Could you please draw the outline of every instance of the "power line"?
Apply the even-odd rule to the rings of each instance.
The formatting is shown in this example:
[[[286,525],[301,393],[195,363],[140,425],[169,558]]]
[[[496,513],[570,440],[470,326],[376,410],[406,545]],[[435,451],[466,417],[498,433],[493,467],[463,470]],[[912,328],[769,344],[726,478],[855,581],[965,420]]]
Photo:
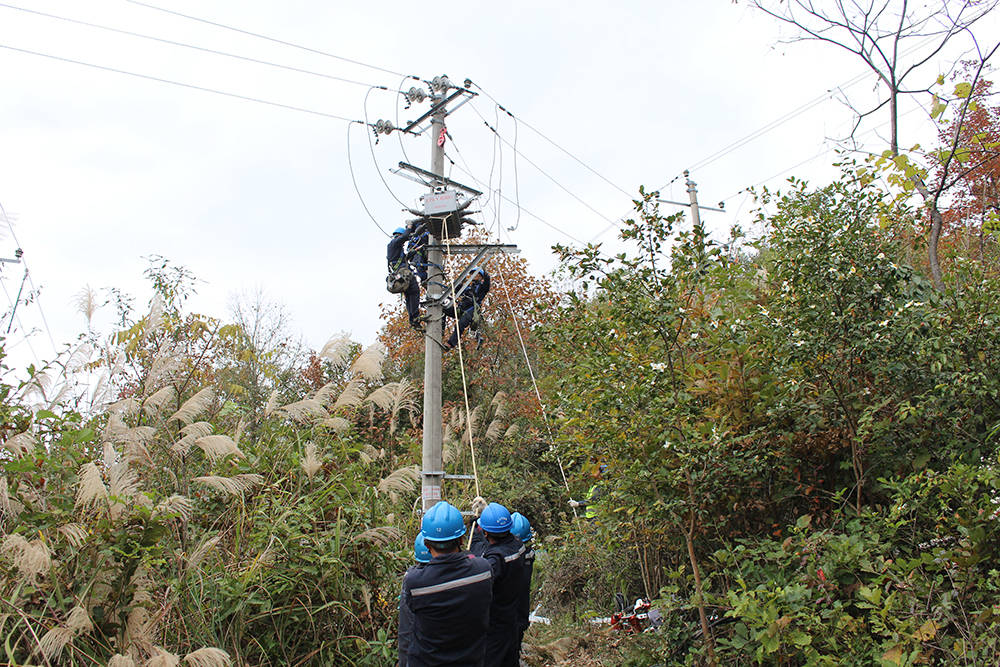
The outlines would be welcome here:
[[[517,117],[510,111],[502,105],[491,95],[477,83],[473,82],[473,85],[480,89],[483,94],[496,104],[499,108],[510,116],[515,122],[519,121],[543,139],[562,152],[609,185],[630,198],[634,196],[597,171],[571,152],[560,145],[522,118]]]
[[[228,92],[213,88],[196,85],[125,70],[41,52],[20,48],[0,43],[0,48],[59,61],[130,76],[147,80],[220,95],[245,101],[253,102],[270,106],[348,122],[361,122],[343,116],[254,97]]]
[[[406,203],[399,198],[390,187],[380,170],[374,150],[374,146],[372,140],[372,132],[366,132],[367,139],[376,173],[377,173],[384,186],[389,193],[404,209],[409,208]],[[380,88],[387,91],[386,87],[372,86],[366,93],[363,104],[365,124],[366,128],[371,125],[368,121],[367,106],[368,97],[374,88]]]
[[[356,180],[351,155],[351,151],[350,130],[355,123],[360,123],[360,121],[353,121],[348,123],[347,127],[346,154],[352,182],[359,199],[366,213],[378,229],[387,237],[391,237],[391,235],[383,229],[369,209],[361,193]],[[367,125],[365,127],[367,132]]]
[[[563,185],[533,161],[522,153],[515,150],[515,153],[518,154],[544,176],[578,202],[591,211],[608,222],[612,222],[612,219],[602,213],[582,199]],[[474,103],[470,103],[470,105],[486,126],[495,134],[499,137],[500,141],[508,145],[513,149],[514,147],[504,138],[496,130],[482,115],[476,107]]]
[[[125,0],[130,3],[172,15],[231,31],[312,53],[398,76],[407,76],[399,72],[353,59],[305,46],[225,24],[171,10],[136,0]],[[417,76],[412,78],[420,80]]]
[[[370,86],[374,84],[272,62],[232,53],[131,31],[38,11],[4,3],[0,3],[0,7],[6,8],[91,28],[193,50],[275,68],[361,86]]]

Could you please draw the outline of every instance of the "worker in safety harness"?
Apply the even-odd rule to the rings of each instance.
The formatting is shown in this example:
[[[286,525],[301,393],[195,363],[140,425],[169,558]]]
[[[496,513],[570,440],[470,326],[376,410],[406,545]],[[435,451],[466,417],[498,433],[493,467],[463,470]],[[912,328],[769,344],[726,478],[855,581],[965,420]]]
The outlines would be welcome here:
[[[468,272],[474,277],[466,288],[457,296],[454,307],[445,307],[444,315],[457,318],[456,326],[443,348],[447,351],[457,346],[459,335],[472,325],[474,331],[479,328],[476,321],[480,308],[490,288],[490,275],[480,267],[474,267]]]
[[[398,628],[398,667],[406,667],[406,657],[412,640],[413,630],[413,615],[409,608],[404,602],[403,594],[400,598]],[[414,556],[416,564],[407,569],[404,579],[413,571],[421,568],[433,558],[425,543],[423,533],[417,533],[414,543]]]
[[[401,227],[394,230],[392,237],[388,244],[386,253],[389,275],[387,279],[387,288],[390,292],[403,294],[409,321],[412,327],[418,330],[422,329],[419,310],[420,288],[409,262],[409,255],[403,251],[407,243],[413,236],[416,229],[410,224],[405,227]]]
[[[412,269],[419,279],[421,284],[427,283],[428,273],[427,246],[429,240],[429,234],[424,223],[417,227],[405,246],[406,254],[410,261]]]
[[[511,534],[512,521],[510,513],[505,507],[497,503],[490,503],[481,509],[481,514],[475,526],[470,550],[488,561],[492,572],[492,602],[489,613],[489,628],[486,638],[486,667],[519,667],[519,605],[524,578],[524,554],[527,550],[521,540]],[[475,506],[478,510],[484,501],[478,498]]]
[[[532,578],[535,555],[530,543],[533,538],[533,533],[528,519],[518,512],[511,514],[512,520],[511,532],[516,538],[520,539],[525,546],[523,580],[521,586],[518,604],[518,655],[520,655],[520,649],[525,631],[529,626],[531,577]]]
[[[432,559],[421,568],[409,571],[403,581],[403,602],[413,616],[413,632],[404,664],[408,667],[453,666],[482,667],[485,663],[486,641],[492,597],[492,570],[489,561],[460,550],[462,537],[467,531],[460,511],[443,500],[430,508],[422,518],[422,533]]]

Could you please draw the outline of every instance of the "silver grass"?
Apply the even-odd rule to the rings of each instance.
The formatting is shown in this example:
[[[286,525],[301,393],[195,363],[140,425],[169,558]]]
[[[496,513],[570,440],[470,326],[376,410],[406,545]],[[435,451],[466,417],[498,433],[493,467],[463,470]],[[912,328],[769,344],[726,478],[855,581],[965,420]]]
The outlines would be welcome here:
[[[310,480],[314,477],[317,472],[322,468],[322,464],[317,455],[316,445],[309,441],[305,446],[304,456],[301,462],[302,469]]]
[[[180,657],[159,647],[155,647],[153,656],[145,663],[145,667],[177,667],[180,661]]]
[[[23,582],[34,583],[38,575],[44,574],[49,571],[52,565],[51,556],[47,545],[39,538],[28,541],[19,534],[10,534],[0,547],[0,552],[11,561],[20,574]]]
[[[505,416],[509,410],[509,406],[506,393],[502,391],[498,391],[493,398],[491,402],[491,406],[494,410],[495,417]]]
[[[109,380],[109,374],[106,372],[101,372],[90,394],[90,404],[93,409],[104,408],[108,404],[109,400],[111,386]]]
[[[460,445],[453,441],[445,441],[443,445],[442,457],[444,463],[451,463],[458,459],[460,449]]]
[[[109,412],[124,418],[129,418],[135,416],[139,410],[140,404],[138,400],[134,397],[130,397],[113,403],[109,406]]]
[[[107,667],[137,667],[133,659],[129,655],[115,654],[109,661]]]
[[[388,383],[376,389],[369,394],[365,400],[366,402],[371,403],[383,410],[390,411],[393,403],[393,393],[396,383]]]
[[[187,559],[187,566],[192,569],[197,568],[220,541],[222,537],[221,535],[217,535],[203,540],[195,549]]]
[[[227,456],[232,455],[238,458],[244,458],[243,452],[239,450],[234,441],[228,435],[210,435],[199,438],[195,443],[205,454],[208,459],[213,462],[217,461]]]
[[[355,408],[362,404],[364,396],[364,388],[362,382],[356,378],[348,382],[329,411],[334,412],[341,408]]]
[[[450,412],[448,423],[456,430],[462,427],[462,423],[464,422],[464,410],[463,410],[455,406]]]
[[[103,445],[103,451],[102,462],[105,469],[107,469],[116,464],[120,459],[118,454],[114,448],[113,444],[109,441],[105,441]]]
[[[489,442],[497,442],[504,432],[504,424],[502,418],[497,418],[492,421],[486,431],[485,436]]]
[[[341,333],[329,339],[320,351],[318,356],[322,359],[326,359],[330,361],[335,365],[339,365],[345,363],[352,347],[353,343],[350,338],[346,333]]]
[[[482,411],[482,406],[478,406],[473,409],[469,418],[468,423],[473,431],[474,432],[478,431],[481,422],[483,410]]]
[[[394,471],[380,481],[377,487],[378,493],[388,493],[394,503],[397,498],[397,494],[401,492],[413,492],[420,478],[418,466],[413,465],[400,468]]]
[[[351,423],[346,419],[342,417],[331,417],[333,418],[324,419],[320,424],[332,430],[334,433],[341,434],[350,429]]]
[[[381,526],[366,530],[352,538],[351,542],[370,542],[378,546],[385,546],[403,538],[400,530],[392,526]]]
[[[146,652],[152,651],[152,637],[153,623],[149,616],[149,612],[143,606],[133,606],[129,612],[126,621],[125,635],[127,643]]]
[[[155,392],[144,401],[143,408],[145,414],[151,417],[156,417],[162,412],[169,403],[176,400],[177,394],[175,387],[172,385],[166,385]]]
[[[243,434],[247,425],[246,419],[241,418],[238,423],[235,432],[234,436],[234,440],[238,446],[242,439]]]
[[[188,521],[192,514],[193,508],[193,504],[192,500],[182,495],[177,494],[173,494],[159,502],[155,509],[155,515],[172,514],[176,514],[184,521]]]
[[[170,451],[178,456],[184,456],[199,439],[212,434],[213,427],[210,423],[201,421],[186,426],[181,429],[183,437],[170,447]]]
[[[12,498],[10,494],[6,474],[0,477],[0,519],[9,518],[16,519],[22,508],[20,504],[16,499]]]
[[[92,632],[94,628],[93,624],[86,610],[82,607],[78,605],[73,607],[68,616],[66,626],[74,635],[84,634]]]
[[[269,396],[264,409],[264,416],[270,416],[273,411],[278,407],[279,393],[277,390],[273,390]]]
[[[58,532],[62,534],[67,540],[72,547],[79,548],[86,542],[88,534],[86,528],[82,524],[76,523],[69,523],[63,525],[58,528]]]
[[[447,443],[452,441],[454,437],[454,431],[450,423],[445,424],[442,434],[442,442]]]
[[[509,426],[505,432],[504,439],[511,439],[515,437],[520,431],[519,423],[515,422]]]
[[[159,330],[164,321],[164,303],[162,297],[158,294],[154,294],[150,306],[150,310],[146,318],[144,337],[145,338]]]
[[[385,450],[380,450],[369,444],[366,444],[359,453],[359,457],[362,462],[366,464],[370,464],[383,456]]]
[[[228,667],[232,664],[232,660],[229,654],[225,651],[221,649],[213,647],[206,647],[184,655],[184,662],[194,667]]]
[[[25,431],[8,438],[3,444],[1,448],[11,453],[16,458],[32,453],[36,445],[36,440],[30,432]]]
[[[233,477],[211,476],[196,477],[192,481],[202,484],[230,495],[240,495],[249,490],[255,486],[263,483],[263,477],[258,474],[239,474]]]
[[[306,423],[313,420],[325,418],[329,416],[326,410],[320,402],[314,399],[303,399],[275,409],[275,412],[282,413],[299,422]]]
[[[213,387],[205,387],[185,401],[178,410],[168,420],[178,420],[185,424],[191,424],[195,419],[206,411],[213,401],[215,397],[215,393]]]
[[[86,319],[88,327],[89,328],[91,324],[93,316],[99,306],[97,294],[88,284],[83,287],[73,298],[73,303],[77,311],[84,315]]]
[[[325,383],[313,396],[314,401],[315,400],[325,407],[329,405],[338,388],[338,384],[334,382]]]
[[[364,349],[351,366],[351,372],[356,375],[371,381],[376,381],[382,378],[382,365],[385,355],[385,347],[379,343],[375,343]]]
[[[58,658],[67,644],[73,639],[73,633],[69,629],[61,626],[55,626],[43,635],[36,648],[37,652],[41,654],[47,662]]]
[[[108,490],[104,483],[98,466],[93,461],[82,466],[78,474],[78,483],[75,503],[75,507],[85,511],[107,500],[108,496]]]
[[[127,506],[137,495],[139,482],[137,475],[129,467],[127,461],[122,461],[112,466],[108,471],[109,483],[108,487],[109,505],[109,511],[112,519],[120,518]]]
[[[147,392],[151,391],[153,387],[157,387],[174,379],[183,368],[184,360],[183,356],[168,350],[162,352],[154,358],[151,364],[150,369],[145,381],[144,388]]]

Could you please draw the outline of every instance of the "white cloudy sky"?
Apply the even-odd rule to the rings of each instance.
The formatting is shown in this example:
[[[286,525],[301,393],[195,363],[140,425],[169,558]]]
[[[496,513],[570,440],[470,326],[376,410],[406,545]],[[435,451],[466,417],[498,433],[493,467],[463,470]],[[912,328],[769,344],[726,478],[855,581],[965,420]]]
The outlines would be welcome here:
[[[396,91],[407,73],[429,78],[446,72],[457,83],[468,77],[527,123],[578,157],[600,178],[521,123],[516,127],[484,95],[449,118],[456,181],[489,181],[537,217],[524,214],[507,240],[518,244],[538,273],[553,268],[549,247],[555,242],[615,240],[608,224],[627,214],[637,186],[660,187],[691,166],[704,204],[725,200],[728,213],[707,217],[718,229],[746,216],[752,206],[740,192],[748,185],[777,182],[793,173],[820,180],[830,176],[831,140],[851,128],[851,112],[828,92],[853,80],[851,98],[870,99],[875,83],[854,60],[828,46],[801,44],[774,47],[782,34],[775,23],[729,0],[606,1],[478,3],[323,2],[319,0],[150,0],[153,4],[376,66],[368,67],[252,37],[121,0],[14,0],[0,9],[0,97],[0,202],[11,219],[16,238],[0,223],[0,257],[11,257],[19,241],[41,299],[20,307],[8,341],[12,365],[52,355],[86,326],[71,302],[82,287],[119,287],[145,302],[150,294],[142,278],[146,255],[161,255],[194,271],[203,281],[192,307],[222,317],[233,294],[262,288],[270,299],[284,304],[307,344],[318,347],[333,333],[346,329],[359,341],[372,342],[380,326],[386,238],[367,215],[352,185],[347,152],[348,124],[342,120],[241,100],[48,58],[44,54],[356,119],[405,121],[428,107],[403,110]],[[350,157],[364,201],[385,230],[403,220],[396,197],[414,206],[421,187],[387,172],[407,153],[411,162],[428,166],[429,137],[382,138],[372,151],[361,126],[351,128]],[[26,9],[182,42],[359,82],[363,85],[250,63],[28,13]],[[907,107],[902,143],[927,139],[925,113]],[[707,164],[705,159],[778,119],[773,130]],[[0,279],[12,300],[23,278],[20,266],[5,265]],[[884,117],[862,128],[867,146],[881,150]],[[517,221],[515,206],[505,203],[499,209],[502,228]],[[687,198],[680,179],[663,192],[670,200]],[[484,116],[509,143],[496,145]],[[1000,33],[993,20],[981,29],[988,38]],[[493,224],[495,211],[484,201],[484,221]],[[107,330],[110,310],[95,322]]]

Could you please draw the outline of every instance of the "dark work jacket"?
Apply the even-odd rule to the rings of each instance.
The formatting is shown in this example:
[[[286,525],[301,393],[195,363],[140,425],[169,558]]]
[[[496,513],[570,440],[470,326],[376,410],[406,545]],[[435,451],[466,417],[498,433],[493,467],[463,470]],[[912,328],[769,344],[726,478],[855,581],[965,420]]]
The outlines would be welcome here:
[[[518,625],[521,632],[523,632],[529,627],[530,599],[531,581],[535,556],[533,549],[527,544],[525,544],[526,551],[524,558],[523,579],[518,606]]]
[[[472,307],[477,307],[482,304],[490,289],[490,277],[488,273],[484,271],[484,276],[482,281],[474,281],[463,290],[458,300],[459,312]]]
[[[519,605],[524,577],[524,554],[526,550],[521,540],[509,534],[496,544],[490,544],[477,524],[471,546],[472,553],[481,554],[490,564],[493,576],[493,597],[490,609],[490,622],[487,637],[487,667],[516,667],[518,663],[518,652],[520,635],[519,620]]]
[[[413,628],[413,613],[405,603],[404,597],[401,593],[400,597],[398,627],[398,663],[399,667],[405,667],[406,663],[406,657],[409,647],[412,642]],[[420,563],[407,569],[404,580],[412,571],[423,568],[424,564]]]
[[[460,667],[481,667],[484,663],[487,630],[489,626],[489,611],[492,598],[491,568],[488,562],[467,552],[459,552],[435,557],[422,568],[408,572],[403,583],[403,602],[413,614],[413,634],[405,664],[409,667],[449,666]]]
[[[412,235],[412,230],[408,230],[401,234],[394,235],[387,245],[387,249],[386,253],[388,268],[390,272],[394,271],[406,262],[403,256],[404,247],[406,243]]]

